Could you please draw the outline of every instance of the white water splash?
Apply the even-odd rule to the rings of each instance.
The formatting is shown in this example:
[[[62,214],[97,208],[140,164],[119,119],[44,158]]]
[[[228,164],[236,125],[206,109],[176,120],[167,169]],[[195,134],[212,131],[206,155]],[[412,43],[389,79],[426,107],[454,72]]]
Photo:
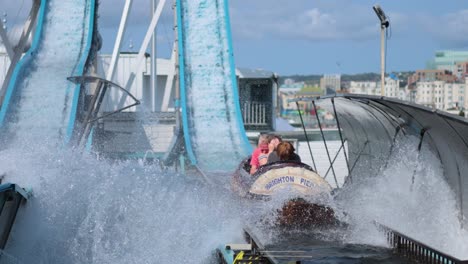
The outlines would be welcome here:
[[[360,178],[358,174],[353,177],[353,183],[338,195],[339,205],[348,212],[351,225],[351,233],[346,235],[345,240],[352,243],[359,243],[385,245],[385,238],[377,229],[373,223],[374,220],[381,224],[386,225],[394,229],[441,251],[462,259],[468,257],[468,232],[461,228],[459,220],[459,211],[456,206],[456,198],[444,178],[441,165],[437,157],[429,150],[427,145],[423,144],[421,152],[418,156],[417,146],[418,138],[404,138],[398,142],[393,154],[388,163],[388,167],[375,176]]]
[[[221,244],[240,240],[242,227],[240,204],[227,193],[201,184],[194,176],[186,176],[161,171],[158,166],[142,166],[136,161],[117,163],[97,160],[93,155],[77,153],[71,150],[53,150],[36,146],[34,148],[5,150],[0,152],[0,167],[7,175],[6,181],[18,183],[21,187],[32,188],[34,196],[20,209],[5,252],[25,263],[207,263],[212,258],[214,249]]]

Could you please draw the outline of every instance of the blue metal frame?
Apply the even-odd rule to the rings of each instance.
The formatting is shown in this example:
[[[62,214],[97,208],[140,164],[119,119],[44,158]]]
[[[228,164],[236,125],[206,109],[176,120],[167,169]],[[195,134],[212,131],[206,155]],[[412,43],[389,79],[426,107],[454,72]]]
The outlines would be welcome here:
[[[197,161],[192,148],[190,135],[188,129],[188,119],[186,96],[185,73],[184,47],[183,38],[183,31],[182,33],[183,23],[181,13],[181,0],[177,0],[176,3],[177,23],[178,39],[178,47],[179,71],[179,80],[181,97],[180,100],[180,105],[182,112],[182,118],[184,138],[185,142],[186,148],[187,153],[192,165],[196,165]]]
[[[24,198],[27,199],[30,197],[30,194],[16,184],[9,183],[5,183],[0,185],[0,193],[2,193],[10,190],[15,192],[19,194]]]
[[[92,43],[94,31],[94,25],[96,0],[90,0],[90,6],[88,30],[87,40],[86,45],[83,52],[77,67],[76,75],[83,75],[86,62],[87,61]],[[80,84],[76,84],[75,87],[72,104],[68,127],[67,126],[67,131],[65,139],[65,144],[69,143],[73,134],[77,112],[78,102],[80,94]],[[70,93],[70,85],[67,89],[67,93]]]
[[[247,137],[241,113],[238,90],[237,78],[236,77],[234,59],[232,42],[232,38],[230,21],[228,0],[224,0],[224,4],[225,20],[227,35],[229,56],[229,60],[231,71],[231,77],[233,93],[234,103],[235,105],[237,122],[240,133],[242,137],[241,141],[243,142],[245,150],[250,153],[252,152],[252,147]]]
[[[25,68],[31,61],[34,55],[38,48],[43,29],[43,23],[45,18],[45,14],[47,2],[46,0],[42,0],[40,5],[38,18],[37,19],[36,29],[31,46],[24,56],[21,58],[15,67],[9,84],[8,85],[4,100],[0,110],[0,127],[3,127],[5,119],[13,94],[18,83],[18,79],[19,75],[23,72]]]
[[[226,246],[224,245],[222,245],[217,248],[218,251],[221,255],[223,259],[226,263],[231,264],[234,262],[234,251],[230,249],[226,249]]]

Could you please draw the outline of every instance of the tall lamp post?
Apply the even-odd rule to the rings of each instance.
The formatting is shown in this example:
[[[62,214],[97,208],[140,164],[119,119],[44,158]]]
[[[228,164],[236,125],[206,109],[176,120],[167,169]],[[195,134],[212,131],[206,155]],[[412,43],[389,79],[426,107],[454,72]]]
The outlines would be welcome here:
[[[381,23],[381,96],[385,95],[384,83],[385,85],[385,36],[385,32],[386,28],[388,28],[390,24],[384,12],[379,5],[374,5],[373,8]]]

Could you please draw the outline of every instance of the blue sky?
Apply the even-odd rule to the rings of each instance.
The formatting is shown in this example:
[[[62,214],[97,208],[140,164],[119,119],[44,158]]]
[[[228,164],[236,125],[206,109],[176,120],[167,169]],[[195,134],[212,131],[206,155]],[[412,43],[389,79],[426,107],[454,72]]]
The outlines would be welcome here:
[[[468,47],[468,1],[459,0],[443,1],[413,0],[363,1],[327,0],[320,1],[294,0],[287,1],[279,0],[273,6],[270,1],[231,1],[231,12],[237,65],[271,69],[281,74],[340,73],[378,72],[380,68],[380,31],[378,19],[372,9],[373,4],[380,4],[391,20],[391,37],[388,41],[387,52],[387,70],[392,71],[414,70],[424,68],[427,60],[433,57],[435,51],[441,49],[463,49]]]
[[[435,1],[431,0],[383,0],[377,1],[323,0],[229,0],[235,59],[237,67],[260,68],[274,71],[281,75],[300,74],[345,73],[380,72],[380,31],[378,19],[372,9],[373,4],[379,4],[390,18],[391,24],[391,37],[387,43],[387,71],[401,71],[423,69],[428,59],[433,57],[436,50],[447,49],[468,50],[468,0]],[[124,2],[124,0],[101,0],[99,26],[104,42],[103,53],[111,53]],[[134,46],[133,51],[137,51],[146,31],[150,19],[149,0],[134,0],[123,50],[129,50],[130,39]],[[158,57],[169,57],[173,38],[173,22],[171,5],[172,1],[168,0],[158,28]],[[14,21],[22,1],[30,5],[29,0],[14,1],[8,0],[0,0],[1,11],[7,10]]]

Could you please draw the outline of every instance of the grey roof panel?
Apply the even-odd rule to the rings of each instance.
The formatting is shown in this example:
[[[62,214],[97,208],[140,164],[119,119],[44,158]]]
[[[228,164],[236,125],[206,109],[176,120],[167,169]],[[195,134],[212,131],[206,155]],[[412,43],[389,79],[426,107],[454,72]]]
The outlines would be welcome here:
[[[271,78],[275,76],[275,74],[274,72],[261,69],[253,69],[241,68],[237,68],[236,70],[236,74],[239,75],[240,78]]]

